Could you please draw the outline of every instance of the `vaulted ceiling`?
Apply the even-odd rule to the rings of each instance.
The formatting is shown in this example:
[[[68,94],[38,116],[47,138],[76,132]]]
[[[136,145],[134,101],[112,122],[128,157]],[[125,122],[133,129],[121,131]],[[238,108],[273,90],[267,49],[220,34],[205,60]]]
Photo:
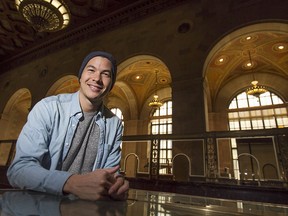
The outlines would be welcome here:
[[[66,29],[56,32],[51,33],[35,31],[32,26],[27,23],[17,10],[15,4],[15,0],[0,0],[0,74],[8,70],[32,59],[36,56],[38,57],[50,52],[71,45],[63,43],[63,38],[73,40],[77,40],[81,35],[81,40],[91,38],[91,32],[98,34],[104,31],[133,22],[152,14],[158,13],[163,10],[179,5],[188,0],[168,1],[164,0],[154,1],[132,0],[65,0],[71,14],[71,21]],[[85,34],[88,28],[90,33]]]
[[[275,23],[259,23],[243,27],[226,36],[211,50],[210,55],[207,60],[206,71],[205,75],[209,86],[212,98],[215,99],[224,94],[229,95],[228,91],[232,89],[238,89],[238,91],[244,91],[247,86],[252,86],[251,81],[256,80],[261,84],[267,87],[271,91],[275,93],[283,92],[287,92],[287,85],[283,83],[283,80],[288,80],[288,25],[283,23]]]
[[[59,49],[70,46],[70,42],[73,41],[89,39],[93,35],[137,21],[146,17],[172,8],[187,2],[191,2],[191,0],[159,0],[155,1],[151,0],[65,0],[71,14],[71,22],[67,28],[58,32],[49,33],[45,32],[37,32],[28,24],[24,20],[16,9],[14,0],[0,0],[0,74],[5,72],[26,62],[31,61],[36,57],[44,56]],[[287,88],[282,83],[278,83],[277,76],[288,80],[288,56],[287,52],[288,48],[288,31],[287,24],[283,22],[283,25],[265,23],[237,30],[235,33],[228,34],[219,41],[213,41],[215,46],[208,55],[203,71],[204,71],[211,95],[212,100],[230,90],[232,84],[238,88],[248,86],[252,80],[251,68],[244,67],[249,59],[248,52],[250,52],[253,63],[253,71],[258,73],[256,78],[268,86],[276,83],[281,88]],[[227,1],[216,4],[217,1],[201,0],[192,0],[200,3],[202,7],[197,15],[204,20],[209,17],[209,11],[216,11],[220,15],[210,14],[214,16],[224,16],[225,13],[232,13],[230,10],[222,13],[221,8],[233,9],[248,7],[247,14],[251,5],[258,5],[267,1],[255,0]],[[134,78],[138,75],[132,71],[143,71],[147,70],[146,61],[135,63],[134,67],[130,67],[130,71],[126,73],[126,79],[133,83]],[[277,8],[286,8],[283,6],[288,6],[285,1],[279,1],[282,3],[274,6]],[[151,81],[154,77],[146,77],[147,82],[142,86],[151,86]],[[168,71],[161,79],[171,82]],[[277,10],[273,12],[274,8],[266,8],[276,14]],[[243,77],[234,83],[235,77]],[[245,19],[244,13],[239,19]],[[276,75],[272,80],[270,74]],[[260,16],[265,17],[265,12]],[[225,90],[221,94],[221,89]],[[220,9],[215,10],[216,6]],[[212,44],[206,44],[208,47]],[[138,69],[134,70],[137,65]],[[221,28],[221,24],[217,27]]]

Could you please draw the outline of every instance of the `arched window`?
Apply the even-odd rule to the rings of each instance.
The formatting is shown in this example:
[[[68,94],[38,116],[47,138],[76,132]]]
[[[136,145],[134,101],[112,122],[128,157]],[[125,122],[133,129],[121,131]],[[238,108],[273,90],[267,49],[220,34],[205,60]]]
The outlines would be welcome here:
[[[172,101],[168,101],[164,103],[163,104],[160,108],[159,108],[155,110],[152,116],[151,121],[151,133],[154,134],[172,134]]]
[[[229,121],[229,130],[249,130],[262,129],[277,128],[288,127],[287,105],[283,101],[280,97],[275,94],[268,91],[260,95],[259,97],[260,98],[245,94],[247,92],[243,92],[237,95],[232,101],[229,106],[229,111],[228,115]],[[236,179],[241,179],[241,175],[247,175],[247,172],[244,170],[240,170],[239,159],[238,161],[239,154],[239,146],[249,146],[249,151],[251,151],[252,146],[256,146],[257,139],[250,139],[244,144],[239,140],[235,138],[231,138],[231,147],[233,163],[234,174]],[[265,147],[267,150],[267,143]]]
[[[166,101],[161,107],[155,110],[151,118],[151,133],[154,134],[172,134],[172,101]],[[159,158],[161,170],[160,168],[159,172],[161,174],[167,174],[171,173],[172,153],[172,140],[161,140],[160,143],[160,158]]]
[[[269,91],[260,95],[259,98],[249,95],[243,92],[237,95],[232,101],[229,106],[229,111],[228,115],[229,119],[229,130],[251,130],[260,129],[279,128],[288,127],[287,107],[280,97],[273,93]]]

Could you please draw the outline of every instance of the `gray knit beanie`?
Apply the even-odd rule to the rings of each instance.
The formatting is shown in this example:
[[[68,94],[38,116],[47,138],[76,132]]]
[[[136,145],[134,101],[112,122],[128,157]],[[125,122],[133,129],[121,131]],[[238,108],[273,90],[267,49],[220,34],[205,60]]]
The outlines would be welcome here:
[[[84,59],[81,66],[79,72],[78,77],[80,80],[83,71],[88,62],[93,58],[97,56],[100,56],[106,58],[111,62],[112,66],[111,70],[112,74],[111,73],[112,83],[110,91],[112,89],[114,85],[116,80],[117,66],[115,58],[109,53],[102,51],[95,51],[90,53],[84,58]]]

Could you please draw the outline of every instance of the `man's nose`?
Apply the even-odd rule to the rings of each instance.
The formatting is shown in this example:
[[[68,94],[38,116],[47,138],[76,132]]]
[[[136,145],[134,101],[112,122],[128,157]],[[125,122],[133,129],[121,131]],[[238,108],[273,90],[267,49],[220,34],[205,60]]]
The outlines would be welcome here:
[[[93,80],[97,81],[101,80],[101,74],[96,72],[94,73],[93,73],[91,77]]]

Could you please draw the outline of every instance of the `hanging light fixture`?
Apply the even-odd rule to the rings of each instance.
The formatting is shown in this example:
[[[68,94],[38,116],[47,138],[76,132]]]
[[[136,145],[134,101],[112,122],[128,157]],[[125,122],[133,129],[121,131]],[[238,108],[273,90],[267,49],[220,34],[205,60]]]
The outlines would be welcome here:
[[[258,81],[256,80],[254,80],[250,83],[253,85],[246,90],[246,94],[251,95],[257,97],[258,97],[262,94],[268,91],[266,90],[265,86],[259,85],[258,86]]]
[[[63,0],[15,0],[16,8],[25,19],[26,21],[30,23],[35,30],[39,32],[53,32],[58,31],[64,28],[69,24],[70,18],[70,14],[68,8]]]
[[[163,104],[160,100],[159,102],[157,91],[158,84],[158,80],[157,73],[158,75],[158,70],[155,71],[156,76],[154,77],[156,77],[155,88],[155,95],[154,93],[152,101],[149,103],[149,107],[151,107],[155,109],[156,109],[162,106]]]
[[[260,95],[266,92],[267,92],[266,87],[262,85],[258,85],[258,81],[254,78],[254,74],[253,77],[253,81],[251,82],[252,86],[247,89],[246,92],[247,95],[251,95],[258,98],[260,97]],[[248,51],[249,57],[249,68],[250,66],[252,71],[253,63],[251,57],[250,51]]]

